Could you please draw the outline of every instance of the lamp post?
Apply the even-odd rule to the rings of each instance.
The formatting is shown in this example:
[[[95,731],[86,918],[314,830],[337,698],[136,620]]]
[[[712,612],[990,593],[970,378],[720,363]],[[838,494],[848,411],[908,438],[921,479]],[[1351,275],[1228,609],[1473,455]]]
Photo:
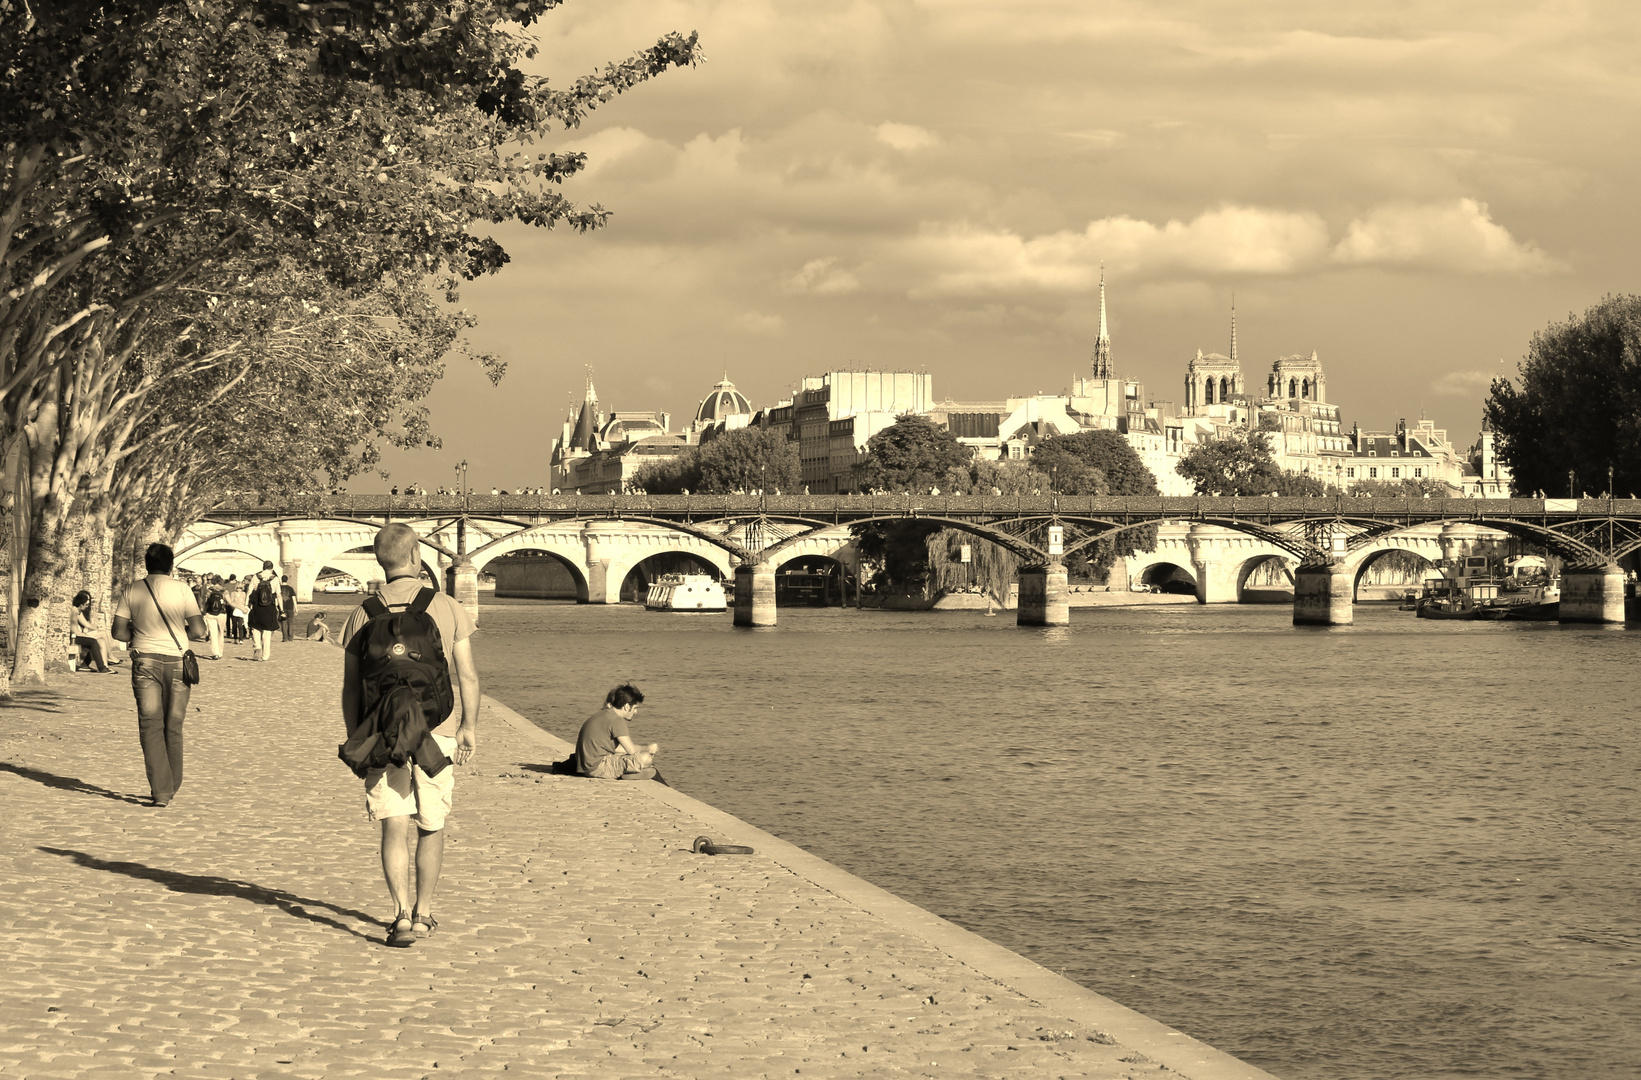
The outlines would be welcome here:
[[[454,466],[458,479],[459,493],[462,497],[464,509],[466,508],[467,496],[468,492],[467,487],[467,479],[468,463],[464,458]]]

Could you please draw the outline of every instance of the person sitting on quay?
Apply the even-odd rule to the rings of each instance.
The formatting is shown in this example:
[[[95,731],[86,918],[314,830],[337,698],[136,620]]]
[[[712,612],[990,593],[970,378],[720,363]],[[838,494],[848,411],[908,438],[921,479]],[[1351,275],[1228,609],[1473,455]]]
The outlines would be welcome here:
[[[313,616],[307,629],[307,640],[316,640],[324,643],[328,638],[329,630],[323,611],[316,611]]]
[[[653,766],[654,756],[659,750],[658,744],[651,743],[641,750],[632,742],[628,724],[644,698],[643,694],[629,682],[612,689],[607,695],[604,707],[584,722],[578,735],[575,760],[577,774],[589,778],[635,780],[656,778],[657,773]]]
[[[110,659],[111,641],[91,622],[92,597],[88,590],[80,590],[73,599],[72,632],[74,647],[88,655],[94,670],[99,673],[113,673],[110,664],[120,663],[118,659]]]

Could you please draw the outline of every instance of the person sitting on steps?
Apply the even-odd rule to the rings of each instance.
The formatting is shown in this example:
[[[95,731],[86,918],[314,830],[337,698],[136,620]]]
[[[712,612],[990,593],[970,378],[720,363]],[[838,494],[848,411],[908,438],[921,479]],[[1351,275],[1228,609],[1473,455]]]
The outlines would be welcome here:
[[[645,697],[629,682],[612,689],[607,695],[604,708],[584,722],[577,738],[576,770],[579,775],[592,778],[634,780],[655,778],[654,756],[659,750],[658,744],[652,742],[641,750],[633,742],[627,725]]]

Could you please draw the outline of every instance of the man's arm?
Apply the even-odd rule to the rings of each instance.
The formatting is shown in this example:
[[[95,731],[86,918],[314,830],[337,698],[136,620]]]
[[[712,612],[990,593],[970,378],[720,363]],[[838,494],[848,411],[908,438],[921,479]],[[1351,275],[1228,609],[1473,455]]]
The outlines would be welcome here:
[[[350,650],[345,650],[344,675],[341,694],[341,709],[347,736],[351,738],[359,722],[358,707],[360,698],[361,680],[359,668],[359,658]]]
[[[202,615],[191,615],[186,618],[185,627],[186,635],[189,640],[202,642],[209,641],[210,637]]]
[[[634,755],[644,752],[652,754],[658,752],[658,744],[654,743],[647,744],[641,747],[634,744],[629,735],[621,735],[617,740],[623,753],[630,755]]]
[[[462,717],[456,736],[457,744],[455,762],[460,765],[469,760],[476,747],[476,725],[482,693],[480,679],[471,652],[470,638],[463,638],[455,643],[451,655],[461,693],[462,703]]]
[[[112,621],[110,634],[116,640],[130,644],[133,638],[132,624],[128,618],[116,615]]]

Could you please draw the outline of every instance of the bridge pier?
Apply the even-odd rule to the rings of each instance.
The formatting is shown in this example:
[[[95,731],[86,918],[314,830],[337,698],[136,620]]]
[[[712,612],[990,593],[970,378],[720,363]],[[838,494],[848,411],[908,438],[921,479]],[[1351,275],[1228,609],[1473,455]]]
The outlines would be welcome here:
[[[1564,566],[1562,570],[1559,621],[1563,623],[1621,623],[1625,622],[1624,573],[1615,565],[1577,567]]]
[[[1017,626],[1064,626],[1069,624],[1069,595],[1067,571],[1063,565],[1055,563],[1041,566],[1022,566],[1018,573]]]
[[[773,564],[758,563],[738,566],[735,570],[734,613],[734,625],[754,627],[777,625],[775,572]]]
[[[1302,565],[1294,571],[1294,600],[1293,625],[1320,625],[1341,626],[1353,624],[1354,570],[1337,564],[1321,565]]]
[[[447,587],[451,596],[465,607],[476,624],[479,616],[477,568],[472,562],[464,557],[460,559],[447,570]]]

